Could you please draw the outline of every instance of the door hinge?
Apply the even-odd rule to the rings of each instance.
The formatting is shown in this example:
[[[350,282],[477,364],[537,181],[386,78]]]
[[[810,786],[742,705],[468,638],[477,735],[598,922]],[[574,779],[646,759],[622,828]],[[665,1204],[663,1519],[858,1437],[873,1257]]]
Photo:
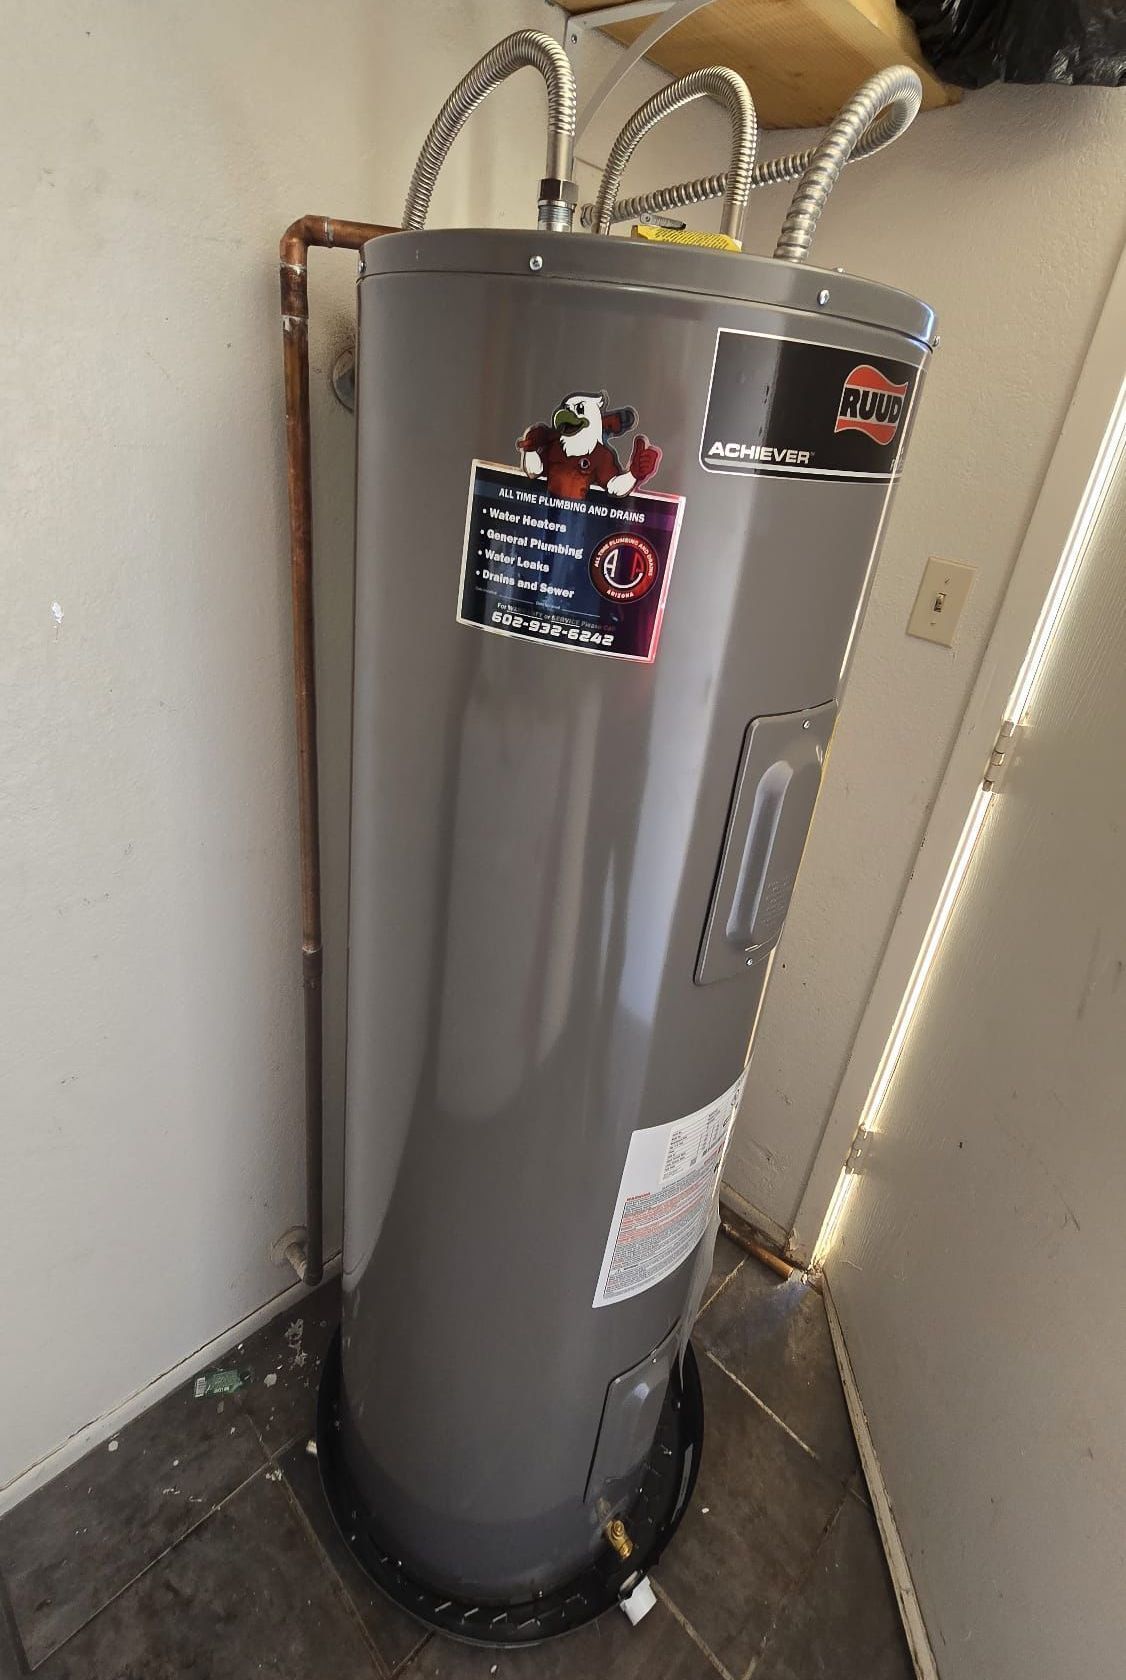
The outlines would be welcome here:
[[[997,791],[1012,760],[1019,726],[1015,721],[1006,720],[1001,725],[992,750],[982,783],[983,790],[992,793]]]
[[[857,1130],[845,1161],[845,1171],[850,1174],[857,1174],[861,1171],[869,1149],[872,1133],[868,1128],[862,1127]]]

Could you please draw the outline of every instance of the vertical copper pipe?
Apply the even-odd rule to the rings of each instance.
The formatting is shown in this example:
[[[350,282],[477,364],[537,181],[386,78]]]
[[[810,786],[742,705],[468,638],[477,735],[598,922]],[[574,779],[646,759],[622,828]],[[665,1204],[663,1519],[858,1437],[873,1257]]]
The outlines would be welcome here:
[[[307,257],[310,247],[340,247],[356,251],[368,240],[397,229],[307,215],[292,224],[281,239],[279,252],[282,316],[297,744],[305,1062],[305,1123],[306,1237],[303,1281],[312,1288],[323,1275],[323,965],[313,589],[313,550],[309,382]]]

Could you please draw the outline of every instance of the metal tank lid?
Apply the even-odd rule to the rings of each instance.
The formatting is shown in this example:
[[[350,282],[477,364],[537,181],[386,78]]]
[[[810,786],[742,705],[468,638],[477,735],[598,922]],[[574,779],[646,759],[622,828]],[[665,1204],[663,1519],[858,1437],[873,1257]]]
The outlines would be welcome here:
[[[361,251],[360,277],[411,272],[453,272],[490,273],[642,286],[766,304],[891,329],[931,347],[935,340],[935,315],[928,305],[902,291],[845,273],[751,255],[581,233],[547,233],[530,230],[443,229],[388,234],[369,241]]]

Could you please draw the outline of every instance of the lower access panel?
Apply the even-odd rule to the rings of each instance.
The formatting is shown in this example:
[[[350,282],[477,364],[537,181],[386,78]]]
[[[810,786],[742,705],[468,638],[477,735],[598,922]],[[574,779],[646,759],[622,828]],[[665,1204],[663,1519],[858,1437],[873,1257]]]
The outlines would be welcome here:
[[[603,1498],[612,1501],[622,1493],[621,1485],[639,1471],[652,1447],[679,1344],[677,1326],[649,1356],[632,1369],[619,1376],[609,1385],[592,1466],[585,1494],[587,1500]]]
[[[834,701],[814,709],[757,718],[747,728],[696,971],[697,984],[705,984],[735,976],[769,952],[780,935],[819,791],[823,766],[838,711]]]

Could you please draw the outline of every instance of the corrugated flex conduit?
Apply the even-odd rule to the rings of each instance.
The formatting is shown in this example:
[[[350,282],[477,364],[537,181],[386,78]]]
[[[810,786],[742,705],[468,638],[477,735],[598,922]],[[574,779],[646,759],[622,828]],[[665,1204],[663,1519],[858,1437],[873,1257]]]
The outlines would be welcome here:
[[[773,255],[783,261],[802,262],[808,254],[819,217],[844,165],[876,153],[900,137],[915,119],[921,103],[922,89],[918,74],[908,66],[893,66],[868,79],[852,96],[815,146],[754,164],[750,177],[750,189],[801,178],[785,220]],[[606,232],[614,223],[670,212],[725,195],[729,185],[729,172],[664,187],[611,204],[605,228],[600,227],[599,203],[582,207],[582,225]]]

